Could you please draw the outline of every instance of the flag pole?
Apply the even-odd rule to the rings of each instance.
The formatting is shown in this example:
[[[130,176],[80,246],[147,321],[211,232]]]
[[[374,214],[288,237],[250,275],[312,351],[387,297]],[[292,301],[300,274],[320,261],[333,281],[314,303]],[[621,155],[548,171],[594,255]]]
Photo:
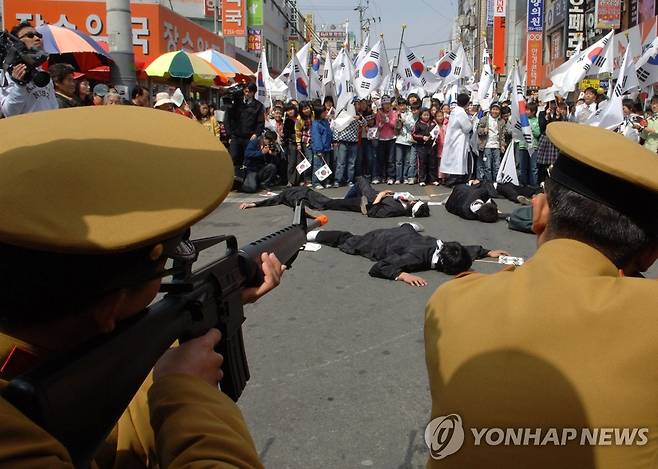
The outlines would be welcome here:
[[[407,26],[406,24],[402,24],[402,28],[401,35],[396,63],[394,68],[395,72],[395,77],[394,82],[393,93],[397,93],[397,82],[398,70],[402,45],[405,31]]]

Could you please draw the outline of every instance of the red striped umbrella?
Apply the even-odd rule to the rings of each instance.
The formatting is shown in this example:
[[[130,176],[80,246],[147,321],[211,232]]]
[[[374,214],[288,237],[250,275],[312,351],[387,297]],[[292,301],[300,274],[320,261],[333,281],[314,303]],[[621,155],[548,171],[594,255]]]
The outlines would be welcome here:
[[[69,63],[76,67],[79,71],[84,72],[102,65],[106,65],[111,64],[112,60],[107,52],[91,37],[79,31],[51,25],[43,25],[36,28],[38,32],[43,35],[42,46],[45,51],[51,55],[49,63],[64,62]]]

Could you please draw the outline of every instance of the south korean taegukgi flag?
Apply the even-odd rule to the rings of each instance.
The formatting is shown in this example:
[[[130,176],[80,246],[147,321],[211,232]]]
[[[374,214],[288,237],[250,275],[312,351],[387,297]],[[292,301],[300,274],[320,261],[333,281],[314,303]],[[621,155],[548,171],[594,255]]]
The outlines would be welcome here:
[[[637,78],[641,87],[648,87],[658,82],[658,37],[653,40],[649,46],[638,60],[636,64],[637,74]]]
[[[320,68],[321,68],[320,59],[318,55],[314,54],[312,60],[310,69],[309,84],[309,90],[310,100],[318,99],[323,100],[323,91],[322,78]]]
[[[367,54],[356,71],[354,83],[356,92],[360,98],[366,98],[374,91],[378,90],[384,77],[389,73],[388,68],[388,60],[383,39],[380,39]]]
[[[500,167],[496,178],[496,182],[501,183],[511,183],[518,186],[519,184],[518,174],[516,169],[516,165],[514,151],[515,144],[513,142],[509,144],[501,161]]]
[[[271,107],[272,103],[272,100],[268,90],[268,84],[270,81],[269,71],[268,69],[265,50],[263,49],[261,53],[261,57],[258,66],[256,80],[257,88],[256,99],[262,103],[266,107]]]
[[[568,92],[575,90],[577,83],[587,76],[613,72],[614,51],[613,44],[614,29],[604,37],[580,53],[575,61],[565,73],[561,87],[561,91]]]
[[[361,64],[363,60],[367,55],[370,50],[369,39],[369,34],[368,34],[365,39],[360,50],[359,51],[353,62],[355,69],[359,69]]]
[[[335,105],[335,109],[337,113],[346,108],[348,104],[352,103],[354,96],[354,71],[352,62],[345,49],[341,49],[335,62],[337,65],[335,71],[336,100]]]
[[[295,54],[298,62],[303,68],[305,73],[308,66],[309,61],[309,57],[311,46],[310,42],[306,44]],[[279,76],[278,79],[287,82],[288,78],[292,71],[293,63],[293,59],[291,59]]]
[[[489,57],[486,41],[483,53],[481,77],[478,86],[478,100],[482,111],[488,111],[493,98],[494,90],[494,76]]]
[[[463,46],[460,44],[456,51],[451,51],[444,55],[437,63],[435,67],[436,69],[435,73],[442,81],[442,85],[445,86],[449,85],[463,78],[468,78],[471,74],[471,70],[466,59],[466,55]]]
[[[296,55],[293,55],[291,72],[287,79],[288,90],[288,94],[291,99],[304,100],[309,100],[309,90],[308,92],[309,81],[308,77],[298,60]]]
[[[332,60],[328,51],[327,50],[325,57],[325,61],[323,70],[322,81],[322,101],[329,95],[333,100],[335,104],[336,101],[336,86],[335,81],[334,70]]]
[[[598,109],[584,123],[591,126],[606,128],[610,130],[614,130],[622,124],[624,120],[623,103],[623,97],[625,90],[638,87],[633,60],[630,46],[625,52],[618,79],[610,98],[600,105]]]
[[[525,96],[522,83],[519,76],[518,67],[515,67],[513,73],[513,89],[511,99],[511,118],[510,122],[513,127],[512,131],[514,138],[525,141],[529,148],[532,143],[532,132],[529,121],[526,106]]]
[[[402,77],[405,83],[409,83],[409,87],[406,93],[415,93],[422,97],[436,93],[441,86],[442,80],[437,76],[428,70],[420,57],[419,57],[403,43],[400,65],[398,72]],[[404,70],[402,66],[403,62],[405,65]]]

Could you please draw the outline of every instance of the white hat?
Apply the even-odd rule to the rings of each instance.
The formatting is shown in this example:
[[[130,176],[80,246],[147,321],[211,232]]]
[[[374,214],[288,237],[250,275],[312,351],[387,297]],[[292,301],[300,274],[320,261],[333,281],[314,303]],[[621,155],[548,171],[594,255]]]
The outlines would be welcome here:
[[[167,92],[158,92],[156,96],[156,101],[153,107],[157,108],[165,104],[175,104],[173,100],[172,100]]]

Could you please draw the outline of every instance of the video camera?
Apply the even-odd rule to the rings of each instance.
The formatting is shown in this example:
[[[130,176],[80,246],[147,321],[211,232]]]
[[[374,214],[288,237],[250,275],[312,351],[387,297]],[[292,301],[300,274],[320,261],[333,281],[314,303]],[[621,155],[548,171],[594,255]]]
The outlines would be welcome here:
[[[7,74],[11,74],[13,69],[16,65],[23,64],[26,66],[26,74],[22,80],[14,80],[22,86],[32,81],[37,87],[45,87],[50,81],[50,74],[37,68],[48,60],[48,55],[45,51],[38,49],[29,49],[20,39],[6,31],[0,32],[0,61],[3,71]]]
[[[242,99],[243,95],[244,85],[243,83],[237,83],[223,89],[224,93],[221,97],[220,102],[220,109],[226,112],[231,110],[235,104],[236,100]]]

